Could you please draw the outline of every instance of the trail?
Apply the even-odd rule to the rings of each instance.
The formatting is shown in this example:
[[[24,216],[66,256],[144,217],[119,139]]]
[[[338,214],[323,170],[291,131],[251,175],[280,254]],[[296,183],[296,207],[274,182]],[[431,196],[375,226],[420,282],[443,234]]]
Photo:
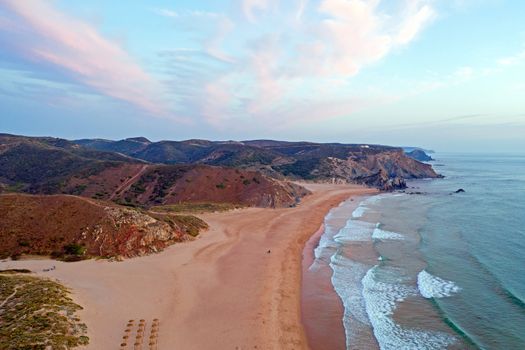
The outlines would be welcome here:
[[[123,193],[123,192],[128,190],[131,185],[146,171],[148,167],[148,165],[143,165],[139,171],[129,179],[124,182],[113,192],[109,198],[109,200],[113,200],[117,195],[118,194]]]
[[[18,285],[14,287],[14,289],[13,293],[6,297],[6,298],[0,305],[0,309],[13,297],[16,295],[17,291],[20,286]]]

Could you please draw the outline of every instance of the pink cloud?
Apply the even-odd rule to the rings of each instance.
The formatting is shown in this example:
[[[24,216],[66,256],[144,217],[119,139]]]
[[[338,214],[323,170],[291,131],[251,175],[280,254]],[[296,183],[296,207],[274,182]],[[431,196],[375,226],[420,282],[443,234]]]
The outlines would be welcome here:
[[[53,65],[63,70],[77,81],[94,89],[100,93],[129,103],[147,112],[158,116],[167,115],[169,110],[158,100],[163,92],[161,85],[135,62],[126,51],[117,44],[105,38],[90,24],[67,15],[54,8],[50,2],[35,0],[4,0],[3,5],[16,19],[16,27],[0,26],[0,30],[6,30],[11,33],[10,42],[13,48],[30,60]]]
[[[267,11],[271,6],[274,0],[242,0],[241,3],[242,10],[245,16],[249,21],[254,22],[256,21],[256,12],[262,12]]]
[[[301,0],[292,3],[276,0],[243,0],[241,10],[244,17],[251,21],[257,20],[257,26],[266,27],[264,31],[254,33],[239,51],[245,55],[236,57],[234,66],[209,85],[214,87],[215,94],[203,94],[204,98],[220,102],[220,112],[214,113],[210,107],[206,112],[214,116],[215,122],[225,116],[222,124],[232,119],[239,120],[246,119],[249,124],[265,125],[271,128],[289,121],[318,121],[348,115],[369,106],[386,103],[395,97],[390,96],[364,96],[348,89],[348,82],[365,67],[381,60],[394,50],[412,42],[435,17],[435,13],[428,0],[402,0],[387,13],[382,5],[387,1],[373,0],[331,0],[311,1]],[[241,95],[234,93],[221,93],[221,99],[217,98],[217,91],[243,91]],[[227,44],[239,39],[232,35],[223,39]],[[263,16],[266,11],[272,11],[272,16]],[[249,89],[244,88],[249,81]],[[215,104],[207,103],[208,108]]]

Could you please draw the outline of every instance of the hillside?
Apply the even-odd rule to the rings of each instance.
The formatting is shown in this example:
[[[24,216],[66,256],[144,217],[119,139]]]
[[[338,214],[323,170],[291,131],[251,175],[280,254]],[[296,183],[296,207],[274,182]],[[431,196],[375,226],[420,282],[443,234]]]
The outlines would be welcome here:
[[[411,158],[400,148],[376,145],[273,141],[275,140],[229,141],[222,142],[202,140],[168,141],[153,142],[141,136],[117,141],[97,139],[87,139],[74,141],[45,137],[27,137],[2,134],[0,138],[0,190],[50,194],[65,193],[100,199],[107,199],[133,205],[147,206],[185,201],[231,201],[237,204],[253,206],[292,206],[307,192],[297,186],[286,182],[286,180],[303,180],[319,182],[359,183],[387,190],[406,187],[406,179],[433,178],[440,176],[430,166]]]
[[[112,143],[104,140],[92,140],[91,145],[112,144],[123,146],[122,153],[88,148],[67,140],[50,138],[37,138],[0,134],[0,192],[23,192],[37,194],[68,194],[113,201],[129,205],[147,207],[154,205],[171,204],[183,201],[192,202],[225,202],[247,206],[276,207],[294,206],[308,191],[299,186],[265,176],[258,172],[228,167],[218,167],[201,164],[172,165],[152,164],[123,154],[135,144],[149,144],[148,140],[141,138],[134,138]],[[168,153],[173,155],[168,146],[167,153],[159,152],[156,157],[169,160]],[[235,152],[230,150],[228,156],[231,166],[235,160]],[[186,144],[191,148],[195,144],[200,144],[197,139]],[[245,160],[247,152],[239,152],[238,156]],[[192,153],[185,149],[188,153],[186,157],[193,157]],[[161,143],[155,147],[163,148],[165,144]],[[158,148],[151,148],[146,152],[152,152]],[[224,145],[228,150],[232,145]]]
[[[292,142],[269,140],[257,140],[237,142],[215,142],[202,140],[143,142],[131,151],[128,145],[130,139],[118,141],[103,140],[105,142],[84,140],[76,141],[80,144],[100,150],[113,150],[150,162],[172,164],[197,163],[238,168],[259,171],[274,178],[301,180],[360,183],[388,190],[405,187],[405,179],[428,177],[433,179],[438,176],[431,167],[407,156],[401,148],[377,145],[299,142]]]
[[[116,256],[131,257],[160,251],[169,245],[195,235],[207,226],[203,221],[191,216],[173,216],[147,213],[134,209],[122,207],[114,204],[75,196],[57,195],[30,195],[9,194],[0,196],[0,256],[4,257],[22,254],[52,255],[58,257],[81,258],[85,256]]]
[[[300,199],[309,192],[302,187],[294,184],[273,179],[263,175],[259,172],[203,165],[147,165],[125,164],[120,166],[108,168],[97,174],[86,177],[73,177],[63,186],[63,191],[79,195],[101,199],[109,199],[123,204],[146,207],[184,202],[200,202],[231,203],[247,206],[270,207],[286,207],[295,205]]]
[[[107,152],[81,147],[74,143],[66,140],[53,138],[35,138],[0,134],[0,188],[2,187],[17,191],[23,191],[37,193],[55,193],[60,191],[61,183],[73,175],[84,176],[101,171],[106,168],[131,161],[130,157],[112,152]],[[138,159],[133,162],[143,162]]]
[[[184,202],[207,202],[239,204],[245,206],[272,207],[288,207],[297,204],[301,198],[310,193],[302,187],[289,182],[273,179],[258,172],[231,168],[202,165],[168,165],[120,164],[120,165],[108,167],[97,173],[87,176],[73,176],[66,181],[60,189],[64,193],[78,195],[97,199],[112,200],[118,203],[135,206],[146,207]]]

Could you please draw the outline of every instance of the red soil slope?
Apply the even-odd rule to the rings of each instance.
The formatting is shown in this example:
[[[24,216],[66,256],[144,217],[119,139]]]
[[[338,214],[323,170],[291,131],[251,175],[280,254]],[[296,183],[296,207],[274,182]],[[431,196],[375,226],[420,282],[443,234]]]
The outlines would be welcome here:
[[[182,202],[210,202],[239,204],[248,206],[269,207],[285,207],[295,205],[300,199],[309,192],[301,186],[267,177],[255,171],[249,171],[231,168],[218,167],[203,165],[159,165],[124,164],[106,169],[99,173],[88,177],[73,177],[66,185],[66,191],[83,196],[101,199],[110,199],[122,203],[144,206],[171,204]]]
[[[63,195],[41,196],[9,194],[0,196],[0,256],[4,257],[19,254],[64,254],[64,248],[70,245],[85,247],[85,254],[91,256],[120,256],[129,257],[156,252],[173,243],[186,239],[188,233],[195,234],[197,229],[206,227],[205,223],[195,217],[184,217],[184,224],[175,216],[152,216],[134,209],[126,208],[114,204],[80,197]]]

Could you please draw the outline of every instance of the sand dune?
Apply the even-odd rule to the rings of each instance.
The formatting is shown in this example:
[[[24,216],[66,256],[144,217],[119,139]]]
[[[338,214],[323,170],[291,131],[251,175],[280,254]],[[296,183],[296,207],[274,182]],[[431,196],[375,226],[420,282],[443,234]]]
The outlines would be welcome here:
[[[210,230],[193,242],[173,245],[160,254],[116,262],[94,260],[72,263],[65,263],[47,260],[6,261],[0,263],[0,268],[29,268],[41,275],[56,278],[73,290],[74,299],[86,308],[80,314],[86,323],[91,341],[89,349],[101,350],[118,348],[128,321],[144,319],[148,325],[157,317],[161,324],[158,335],[158,349],[303,349],[307,347],[300,316],[301,254],[305,242],[319,227],[327,211],[349,196],[375,192],[377,190],[351,185],[311,185],[305,185],[313,192],[296,208],[274,209],[251,208],[222,213],[200,215],[210,224]],[[41,270],[54,265],[56,269],[45,273]]]

